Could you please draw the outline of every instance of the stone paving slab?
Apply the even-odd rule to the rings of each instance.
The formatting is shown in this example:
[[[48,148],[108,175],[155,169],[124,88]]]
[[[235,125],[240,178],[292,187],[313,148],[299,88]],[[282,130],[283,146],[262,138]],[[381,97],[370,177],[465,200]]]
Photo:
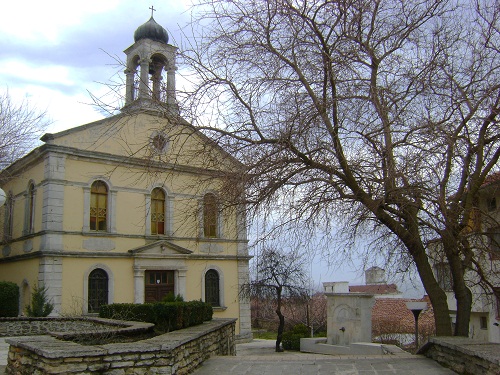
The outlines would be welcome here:
[[[193,373],[197,375],[287,375],[404,375],[445,375],[456,374],[452,371],[444,368],[435,362],[422,356],[405,354],[378,356],[334,356],[296,352],[274,353],[274,340],[253,340],[251,343],[237,344],[237,356],[224,356],[211,358]],[[4,374],[7,361],[8,346],[4,338],[0,338],[0,375]]]
[[[452,371],[442,367],[434,361],[419,355],[413,355],[406,353],[395,355],[361,356],[336,356],[295,352],[274,353],[274,340],[254,340],[250,343],[237,345],[237,356],[233,357],[220,356],[212,358],[206,361],[192,374],[199,375],[280,375],[385,375],[391,374],[402,375],[445,375],[456,374]]]
[[[278,362],[267,359],[254,358],[253,360],[248,358],[232,359],[217,357],[207,361],[198,369],[192,374],[199,375],[222,375],[226,374],[237,375],[326,375],[383,375],[387,374],[414,375],[440,375],[455,374],[453,371],[443,368],[438,364],[426,358],[404,359],[386,359],[382,358],[362,359],[320,359],[312,362],[306,361],[298,361],[288,362],[284,360]]]

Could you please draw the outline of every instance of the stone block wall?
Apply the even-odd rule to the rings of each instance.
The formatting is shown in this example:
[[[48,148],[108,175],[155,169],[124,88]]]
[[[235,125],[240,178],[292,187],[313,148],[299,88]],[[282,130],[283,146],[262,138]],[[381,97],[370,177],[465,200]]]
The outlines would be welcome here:
[[[11,338],[6,340],[10,345],[8,363],[6,370],[6,375],[29,375],[70,374],[81,375],[95,373],[112,375],[141,374],[165,374],[176,375],[189,374],[205,360],[214,355],[235,355],[235,319],[215,319],[200,325],[168,333],[144,340],[135,342],[85,346],[71,341],[63,341],[51,336],[36,336]]]
[[[420,349],[419,353],[424,355],[436,361],[445,367],[449,368],[457,373],[466,375],[471,374],[494,375],[500,374],[500,344],[475,340],[463,337],[432,337],[427,344]]]

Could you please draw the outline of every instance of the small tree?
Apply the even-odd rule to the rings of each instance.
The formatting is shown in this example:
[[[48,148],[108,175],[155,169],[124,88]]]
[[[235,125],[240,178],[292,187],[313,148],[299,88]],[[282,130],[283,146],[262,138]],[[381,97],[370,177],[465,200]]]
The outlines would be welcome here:
[[[43,287],[34,286],[31,300],[31,304],[26,308],[26,312],[28,316],[33,317],[45,317],[49,315],[54,309],[54,305],[48,301],[47,294],[46,296],[47,289],[44,285]]]
[[[297,251],[285,252],[284,250],[271,247],[267,247],[262,250],[257,259],[257,265],[256,280],[245,286],[245,290],[249,291],[252,295],[259,297],[271,297],[276,298],[276,307],[275,311],[279,319],[278,331],[275,349],[277,353],[282,351],[281,345],[285,323],[285,318],[282,312],[283,297],[298,295],[305,293],[306,278],[306,274],[304,270],[305,260],[304,256]]]

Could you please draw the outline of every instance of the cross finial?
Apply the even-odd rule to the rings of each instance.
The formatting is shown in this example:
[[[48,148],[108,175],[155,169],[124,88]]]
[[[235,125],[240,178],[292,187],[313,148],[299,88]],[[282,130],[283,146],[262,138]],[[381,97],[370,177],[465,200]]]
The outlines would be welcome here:
[[[153,17],[153,12],[157,10],[153,8],[155,7],[153,5],[150,7],[149,8],[151,11],[151,17]]]

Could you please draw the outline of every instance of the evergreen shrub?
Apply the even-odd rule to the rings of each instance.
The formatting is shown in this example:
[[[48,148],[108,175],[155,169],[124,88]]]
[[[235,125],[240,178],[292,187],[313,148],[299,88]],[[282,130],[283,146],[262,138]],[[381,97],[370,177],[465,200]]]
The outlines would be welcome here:
[[[105,305],[100,308],[99,316],[104,318],[139,321],[151,323],[155,324],[155,330],[158,332],[167,332],[196,325],[212,319],[213,310],[210,304],[199,301],[191,301],[187,302],[162,302],[139,304],[125,304],[125,303]]]
[[[34,286],[31,299],[31,304],[26,308],[26,312],[27,316],[32,317],[45,317],[49,315],[54,310],[54,305],[48,301],[47,294],[46,296],[47,291],[47,287],[43,286],[43,287]]]
[[[15,283],[3,281],[0,281],[0,317],[17,317],[19,310],[19,287]]]
[[[163,298],[162,302],[183,302],[184,300],[182,295],[180,294],[176,295],[172,292],[170,292]]]
[[[287,331],[283,333],[282,342],[283,348],[286,350],[291,350],[300,351],[300,338],[310,338],[310,331],[308,327],[303,324],[298,324],[293,327],[291,331]]]

